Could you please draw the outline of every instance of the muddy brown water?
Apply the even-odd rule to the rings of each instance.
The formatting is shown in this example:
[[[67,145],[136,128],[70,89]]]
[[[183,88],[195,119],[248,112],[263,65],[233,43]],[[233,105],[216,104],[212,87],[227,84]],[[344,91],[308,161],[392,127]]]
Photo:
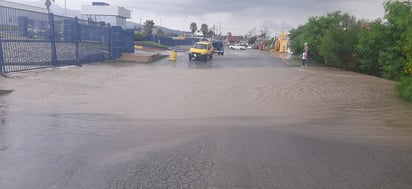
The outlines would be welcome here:
[[[13,93],[0,97],[0,184],[1,188],[206,188],[241,188],[306,187],[313,188],[326,187],[330,188],[372,186],[381,187],[388,183],[398,187],[411,186],[411,149],[412,105],[400,100],[394,89],[394,82],[378,78],[336,69],[311,66],[303,68],[293,61],[283,61],[271,55],[255,51],[231,51],[222,56],[217,56],[209,63],[187,62],[185,54],[179,54],[177,62],[171,62],[166,59],[153,64],[98,64],[10,74],[8,78],[0,78],[0,88],[12,89]],[[328,156],[341,160],[337,162],[329,161]],[[321,170],[313,175],[303,172]],[[274,183],[275,178],[283,181]],[[381,179],[382,173],[387,179]]]

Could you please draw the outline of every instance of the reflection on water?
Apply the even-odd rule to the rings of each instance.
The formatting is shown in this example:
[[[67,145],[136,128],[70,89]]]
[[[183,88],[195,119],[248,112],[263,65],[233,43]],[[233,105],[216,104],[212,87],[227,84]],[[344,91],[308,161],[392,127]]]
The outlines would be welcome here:
[[[213,68],[218,66],[213,63],[214,62],[209,61],[205,62],[201,61],[194,61],[189,63],[189,68],[192,69],[208,69]]]
[[[0,154],[2,150],[3,151],[7,149],[6,136],[6,130],[7,114],[7,110],[8,106],[6,102],[2,97],[0,94]]]

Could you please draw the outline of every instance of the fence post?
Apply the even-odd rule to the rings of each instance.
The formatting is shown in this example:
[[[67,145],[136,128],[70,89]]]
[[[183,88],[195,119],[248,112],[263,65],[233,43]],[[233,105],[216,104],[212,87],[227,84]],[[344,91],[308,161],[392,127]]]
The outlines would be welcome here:
[[[112,26],[111,28],[110,26],[111,32],[111,49],[112,59],[117,59],[121,57],[122,53],[122,38],[121,36],[122,32],[122,28],[118,26]]]
[[[114,59],[112,57],[112,45],[111,41],[112,43],[111,34],[112,36],[111,32],[111,28],[110,23],[107,25],[108,29],[108,44],[109,54],[109,58],[110,60]]]
[[[78,21],[78,17],[75,17],[74,28],[74,39],[76,47],[76,53],[75,51],[76,57],[76,63],[79,65],[81,65],[80,60],[80,45],[79,47],[80,39],[80,26]]]
[[[52,65],[54,66],[58,66],[57,63],[57,55],[55,35],[55,26],[54,17],[53,13],[49,13],[50,29],[51,45],[52,53],[51,51],[52,61]]]
[[[1,74],[5,73],[5,69],[4,58],[3,51],[1,33],[0,34],[0,74]]]

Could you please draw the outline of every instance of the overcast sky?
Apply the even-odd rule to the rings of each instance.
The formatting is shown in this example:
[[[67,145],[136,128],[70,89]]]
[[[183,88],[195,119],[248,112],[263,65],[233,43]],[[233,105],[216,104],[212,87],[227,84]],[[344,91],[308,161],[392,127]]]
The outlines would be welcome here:
[[[188,31],[191,22],[196,22],[199,28],[202,23],[206,23],[211,29],[214,24],[217,29],[220,24],[223,33],[231,32],[236,35],[244,35],[254,27],[258,33],[264,24],[270,29],[271,34],[282,31],[287,31],[307,22],[308,17],[313,16],[318,16],[335,11],[340,11],[352,14],[359,18],[372,20],[384,17],[383,3],[387,0],[282,0],[240,0],[236,1],[210,0],[104,0],[94,0],[106,2],[112,5],[121,6],[129,9],[133,11],[133,21],[139,23],[149,19],[154,20],[156,25],[160,25],[174,29]],[[91,4],[92,0],[66,0],[67,8],[80,10],[81,5],[87,4]],[[55,0],[58,5],[64,7],[65,0]]]

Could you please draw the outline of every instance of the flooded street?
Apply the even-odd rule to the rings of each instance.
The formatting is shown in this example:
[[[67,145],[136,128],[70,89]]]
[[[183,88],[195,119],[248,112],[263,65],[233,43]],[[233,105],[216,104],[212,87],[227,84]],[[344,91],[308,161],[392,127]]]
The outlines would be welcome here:
[[[412,106],[398,98],[394,88],[395,82],[351,72],[311,65],[307,68],[300,67],[298,62],[282,60],[272,55],[253,50],[225,52],[224,56],[215,55],[211,62],[189,62],[186,54],[179,54],[177,63],[165,59],[152,64],[103,64],[69,67],[10,74],[8,78],[0,77],[0,89],[10,89],[14,92],[0,97],[0,189],[91,188],[266,188],[412,188]]]

